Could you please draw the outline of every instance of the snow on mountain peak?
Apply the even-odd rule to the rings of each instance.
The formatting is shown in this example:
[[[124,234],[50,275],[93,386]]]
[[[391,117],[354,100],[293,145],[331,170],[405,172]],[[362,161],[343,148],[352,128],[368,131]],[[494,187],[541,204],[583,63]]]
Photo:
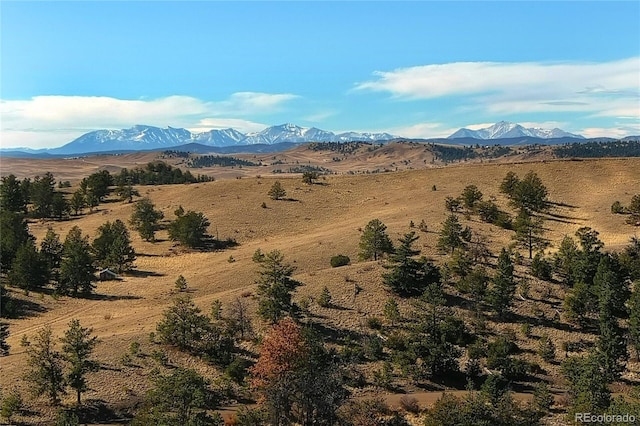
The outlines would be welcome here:
[[[566,137],[584,139],[581,135],[572,134],[557,128],[551,130],[540,128],[525,128],[519,124],[503,121],[501,121],[491,126],[477,130],[473,130],[465,128],[460,129],[448,137],[448,139],[464,138],[487,139],[499,139],[525,137],[534,137],[543,139],[558,138]]]

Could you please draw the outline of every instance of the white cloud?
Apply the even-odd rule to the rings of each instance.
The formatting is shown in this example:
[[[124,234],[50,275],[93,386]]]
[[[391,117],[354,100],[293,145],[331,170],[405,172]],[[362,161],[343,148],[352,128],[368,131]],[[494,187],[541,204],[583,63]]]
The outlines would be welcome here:
[[[582,135],[587,138],[607,137],[618,138],[622,138],[628,136],[634,135],[635,136],[640,135],[640,124],[635,125],[615,127],[590,127],[582,129],[578,132]]]
[[[61,96],[39,96],[26,100],[0,100],[0,131],[2,135],[2,147],[20,146],[37,147],[48,147],[63,144],[89,131],[103,128],[112,129],[128,128],[136,124],[144,124],[162,127],[170,126],[204,130],[214,128],[233,127],[241,131],[251,131],[260,130],[267,126],[245,119],[246,116],[267,115],[281,110],[286,103],[299,97],[292,94],[273,94],[253,92],[239,92],[233,94],[226,100],[210,102],[187,96],[172,96],[149,100],[130,100],[107,97]]]
[[[415,100],[455,96],[466,97],[460,100],[461,108],[485,110],[495,114],[504,114],[540,112],[581,112],[610,117],[632,117],[640,120],[640,56],[617,61],[598,63],[536,63],[463,62],[402,68],[386,72],[378,71],[374,73],[375,79],[357,84],[355,90],[387,92],[397,98]]]

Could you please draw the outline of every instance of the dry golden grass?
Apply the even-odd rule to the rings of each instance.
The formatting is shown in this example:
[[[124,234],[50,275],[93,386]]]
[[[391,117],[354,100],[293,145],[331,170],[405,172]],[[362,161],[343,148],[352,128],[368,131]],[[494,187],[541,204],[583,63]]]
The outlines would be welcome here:
[[[366,331],[366,317],[382,315],[382,307],[390,294],[381,284],[382,265],[374,262],[356,262],[360,229],[371,219],[378,218],[384,222],[394,240],[409,230],[410,220],[417,225],[424,219],[430,232],[420,232],[419,246],[424,254],[440,262],[445,258],[435,250],[440,225],[446,216],[444,201],[447,196],[458,196],[466,185],[475,183],[488,199],[492,195],[503,208],[507,208],[506,201],[498,191],[500,182],[509,169],[521,175],[533,169],[548,187],[552,201],[565,203],[554,211],[563,218],[546,222],[549,238],[557,244],[564,235],[571,235],[582,225],[598,230],[607,247],[621,248],[637,230],[625,224],[623,218],[609,213],[614,200],[626,202],[640,187],[640,159],[535,162],[515,164],[471,164],[378,174],[347,176],[328,176],[317,185],[304,185],[299,177],[273,176],[222,179],[207,183],[137,188],[142,195],[150,197],[167,219],[173,219],[173,211],[181,204],[185,209],[203,212],[211,222],[210,233],[221,238],[232,237],[240,246],[220,252],[187,252],[168,241],[166,231],[158,232],[159,242],[154,244],[143,241],[132,231],[133,244],[138,254],[135,274],[125,276],[122,281],[97,283],[96,298],[78,299],[12,293],[42,306],[45,311],[23,319],[10,320],[10,356],[0,358],[0,386],[5,390],[15,385],[24,390],[28,388],[21,379],[27,358],[19,343],[23,335],[31,336],[46,323],[52,326],[55,335],[61,336],[72,318],[78,318],[83,326],[92,327],[101,341],[95,356],[114,370],[104,370],[92,376],[86,398],[102,399],[114,405],[132,404],[145,394],[149,365],[122,369],[119,360],[132,341],[139,341],[147,353],[151,350],[147,337],[175,296],[173,290],[175,279],[182,274],[188,279],[190,293],[197,305],[208,313],[212,300],[219,299],[225,304],[249,291],[255,293],[255,266],[250,259],[255,250],[281,250],[297,268],[295,278],[306,284],[298,289],[295,298],[317,297],[324,286],[329,288],[339,309],[325,308],[312,304],[312,311],[329,327]],[[63,239],[70,228],[76,224],[93,239],[97,228],[107,220],[128,220],[133,208],[132,204],[117,201],[101,204],[97,212],[62,222],[30,222],[31,232],[40,240],[50,225]],[[3,158],[3,174],[11,172],[23,177],[50,169],[59,180],[77,180],[105,165],[94,160],[83,168],[58,160],[48,163],[14,160],[8,169]],[[474,218],[462,221],[487,238],[494,253],[511,242],[512,233]],[[541,283],[534,283],[532,298],[540,301],[516,302],[516,313],[531,316],[537,305],[549,315],[543,296],[558,305],[563,289],[552,286],[550,298]],[[282,182],[291,201],[272,201],[266,193],[276,177]],[[568,331],[548,330],[536,326],[532,334],[553,333],[557,341],[592,337]],[[210,375],[214,374],[210,367],[176,352],[170,352],[171,361],[191,365]],[[506,327],[515,329],[522,347],[536,351],[536,339],[524,339],[514,325],[490,324],[490,329],[497,333]],[[351,256],[352,265],[331,269],[328,259],[337,253]],[[149,154],[136,154],[119,161],[117,167],[150,161]],[[558,366],[545,365],[552,379],[558,377]],[[353,293],[354,281],[363,289],[354,304]],[[411,309],[404,301],[400,306],[406,316]],[[253,309],[257,303],[252,297],[245,297]],[[32,406],[42,407],[37,399]],[[236,262],[228,262],[230,254]]]

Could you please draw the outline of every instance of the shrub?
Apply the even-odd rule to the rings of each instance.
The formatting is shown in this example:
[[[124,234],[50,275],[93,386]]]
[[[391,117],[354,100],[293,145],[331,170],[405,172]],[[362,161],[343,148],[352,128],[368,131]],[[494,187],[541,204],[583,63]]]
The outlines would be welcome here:
[[[327,308],[331,305],[331,295],[329,289],[325,286],[322,291],[319,297],[318,298],[317,302],[319,306]]]
[[[547,362],[552,362],[555,358],[555,354],[556,348],[553,342],[548,335],[543,335],[539,342],[538,353],[541,357],[541,358]]]
[[[532,275],[543,280],[547,281],[551,279],[552,267],[551,263],[546,259],[538,252],[534,257],[531,264],[531,271]]]
[[[531,335],[532,328],[530,323],[523,323],[521,326],[521,330],[523,335],[526,337],[530,337]]]
[[[382,321],[377,317],[369,317],[367,320],[367,326],[372,329],[379,330],[382,328]]]
[[[181,274],[175,282],[175,289],[181,292],[186,291],[188,287],[188,283],[184,276],[182,275]]]
[[[378,360],[383,358],[383,346],[382,341],[379,337],[375,336],[370,336],[365,339],[363,346],[364,355],[371,360]]]
[[[625,213],[625,211],[624,207],[621,203],[620,201],[616,201],[612,204],[611,209],[611,213],[616,214],[621,214]]]
[[[169,365],[169,360],[167,355],[164,351],[160,350],[153,350],[150,357],[161,365],[165,367]]]
[[[347,265],[351,262],[349,257],[345,255],[340,254],[335,256],[331,257],[330,262],[331,266],[334,267],[338,267]]]
[[[129,353],[132,355],[136,356],[139,354],[140,350],[140,344],[138,341],[134,341],[130,343]]]
[[[403,395],[400,399],[400,404],[403,409],[408,412],[415,414],[419,413],[420,409],[417,398],[407,395]]]
[[[250,361],[244,358],[240,357],[236,357],[227,367],[225,370],[225,374],[233,381],[238,384],[242,384],[242,383],[247,375],[248,369],[251,365]]]

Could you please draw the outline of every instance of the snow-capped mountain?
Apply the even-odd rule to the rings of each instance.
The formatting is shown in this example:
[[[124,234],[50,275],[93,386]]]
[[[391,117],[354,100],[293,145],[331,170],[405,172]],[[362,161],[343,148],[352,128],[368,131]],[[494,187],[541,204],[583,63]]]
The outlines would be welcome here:
[[[215,147],[261,144],[269,145],[286,142],[296,143],[317,142],[376,141],[390,140],[397,137],[386,133],[366,133],[350,132],[338,134],[313,127],[309,128],[302,127],[289,123],[280,125],[269,127],[259,132],[245,134],[233,129],[216,129],[199,133],[193,133],[186,129],[169,127],[165,129],[146,125],[136,125],[129,129],[115,130],[98,130],[87,133],[67,144],[49,152],[59,154],[71,154],[123,150],[145,150],[157,148],[170,148],[189,143],[198,143]]]
[[[557,128],[552,129],[532,128],[526,128],[516,123],[501,121],[489,127],[476,130],[462,128],[457,131],[448,137],[448,139],[466,138],[485,139],[499,139],[525,137],[532,137],[544,139],[559,138],[567,137],[570,138],[585,139],[580,135],[570,133]]]

